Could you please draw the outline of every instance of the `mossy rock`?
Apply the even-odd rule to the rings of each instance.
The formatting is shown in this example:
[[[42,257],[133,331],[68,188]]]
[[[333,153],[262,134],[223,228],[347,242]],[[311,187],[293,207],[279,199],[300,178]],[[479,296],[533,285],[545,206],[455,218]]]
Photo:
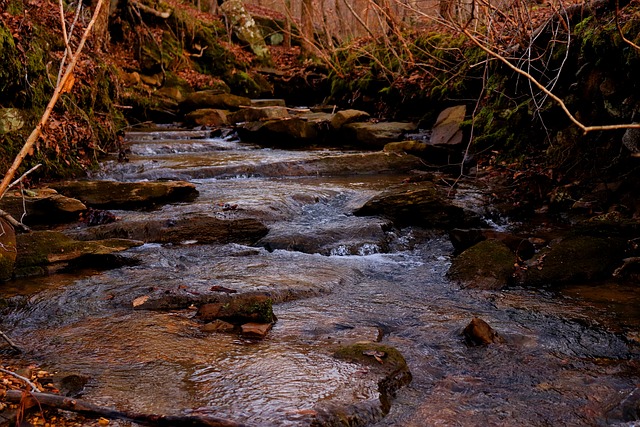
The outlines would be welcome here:
[[[396,391],[410,383],[412,379],[412,375],[407,364],[405,359],[399,351],[393,347],[375,342],[359,342],[338,348],[333,354],[335,358],[345,360],[363,365],[367,367],[367,373],[378,379],[379,396],[382,414],[387,414],[391,406],[391,400],[395,395]],[[340,415],[340,411],[331,418]],[[343,414],[349,418],[353,415]]]
[[[63,268],[72,263],[78,268],[84,265],[80,259],[84,258],[91,264],[96,266],[99,257],[108,261],[106,264],[113,265],[111,254],[143,244],[142,242],[125,239],[112,239],[101,241],[77,241],[59,232],[51,231],[34,231],[25,234],[21,234],[16,237],[17,255],[15,265],[15,277],[24,277],[45,274]]]
[[[229,302],[211,303],[202,305],[196,314],[196,318],[206,322],[210,322],[217,319],[222,319],[232,323],[243,323],[247,322],[264,323],[274,323],[276,320],[272,307],[273,302],[271,298],[265,295],[259,295],[245,294],[234,297]]]
[[[483,289],[500,289],[508,285],[514,272],[514,265],[516,261],[516,256],[505,243],[495,240],[484,240],[464,251],[453,260],[450,268],[447,274],[449,278],[459,283],[464,287]]]
[[[627,246],[627,239],[614,237],[574,236],[569,237],[541,252],[527,263],[527,269],[518,273],[518,283],[527,286],[552,286],[580,282],[599,280],[610,277],[615,268],[621,266]]]

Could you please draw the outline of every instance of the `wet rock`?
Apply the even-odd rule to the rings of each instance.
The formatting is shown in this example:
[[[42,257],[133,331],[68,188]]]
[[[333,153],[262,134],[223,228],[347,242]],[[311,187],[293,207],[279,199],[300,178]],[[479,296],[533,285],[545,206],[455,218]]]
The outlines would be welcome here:
[[[247,322],[256,323],[273,323],[276,319],[273,313],[272,306],[272,299],[265,295],[240,294],[230,298],[227,302],[205,304],[199,307],[195,317],[205,322],[209,322],[217,319],[221,319],[233,323],[243,323]]]
[[[205,90],[189,94],[184,101],[179,104],[182,111],[192,111],[198,109],[207,108],[229,110],[236,110],[244,106],[250,106],[252,101],[248,98],[227,93],[222,93],[218,90]]]
[[[221,127],[229,125],[229,120],[227,116],[228,111],[224,110],[208,108],[194,110],[188,113],[184,117],[184,121],[189,124],[211,127]]]
[[[529,259],[535,254],[535,246],[529,239],[511,234],[490,229],[453,229],[449,231],[450,239],[457,253],[459,253],[484,240],[491,239],[503,242],[521,259]]]
[[[382,122],[374,123],[366,122],[364,123],[353,123],[347,124],[342,127],[346,131],[348,136],[356,141],[360,145],[372,149],[381,149],[390,142],[401,141],[407,132],[415,131],[417,127],[414,123],[392,122]]]
[[[15,218],[22,218],[22,222],[28,225],[41,224],[52,224],[75,221],[80,217],[78,216],[88,208],[79,199],[63,196],[53,189],[37,189],[23,195],[11,192],[6,194],[0,205],[3,209],[9,213]]]
[[[477,215],[455,205],[443,195],[441,190],[434,184],[429,182],[424,182],[417,184],[406,184],[395,187],[380,194],[371,199],[353,213],[358,216],[380,215],[389,219],[399,226],[415,225],[423,227],[446,229],[458,227],[464,224],[470,225],[474,224],[478,225],[482,222]]]
[[[84,229],[72,230],[68,234],[79,240],[91,240],[117,237],[158,243],[181,243],[187,241],[193,241],[201,243],[230,243],[253,244],[268,233],[268,228],[261,222],[252,218],[224,219],[202,215],[195,215],[174,219],[156,219],[129,221],[124,221],[92,227]]]
[[[370,115],[366,112],[358,110],[350,109],[342,110],[337,112],[331,116],[330,123],[333,129],[341,129],[345,125],[351,123],[364,121],[369,119]]]
[[[279,249],[313,254],[318,253],[324,255],[363,255],[388,251],[387,238],[385,231],[391,228],[389,222],[381,220],[368,222],[354,221],[352,216],[329,222],[319,222],[311,229],[307,227],[293,227],[289,224],[274,224],[267,235],[256,244],[270,251]]]
[[[285,100],[283,99],[252,99],[251,102],[251,106],[254,107],[285,107],[286,105]]]
[[[243,141],[259,143],[262,145],[282,147],[293,145],[299,145],[311,142],[315,142],[318,138],[318,129],[316,124],[299,117],[295,117],[285,120],[281,119],[262,121],[258,121],[245,123],[238,127],[238,134]]]
[[[427,149],[427,145],[421,142],[409,140],[409,141],[392,142],[385,145],[383,151],[386,152],[402,152],[410,154],[419,155],[425,153]]]
[[[551,286],[583,281],[599,280],[610,277],[614,270],[622,264],[627,244],[627,239],[615,237],[573,236],[554,244],[549,248],[541,251],[525,264],[525,268],[518,270],[516,277],[517,283],[526,286]]]
[[[360,374],[361,378],[373,380],[378,383],[379,398],[355,404],[343,405],[329,402],[317,404],[314,408],[315,418],[313,425],[333,426],[350,425],[372,425],[388,413],[391,407],[391,402],[397,391],[411,382],[412,375],[404,358],[396,348],[373,342],[360,342],[340,347],[334,352],[334,357],[363,365],[366,369]],[[340,396],[341,391],[337,391],[334,401],[339,401],[342,397],[343,401],[353,401],[353,396]],[[344,393],[353,393],[349,389]],[[375,355],[381,355],[376,358]]]
[[[244,122],[254,122],[268,120],[289,118],[290,116],[288,109],[283,106],[266,106],[264,107],[246,107],[239,110],[230,115],[229,121],[234,124]]]
[[[462,143],[463,133],[460,127],[461,124],[464,120],[466,112],[466,105],[460,105],[444,109],[439,115],[432,129],[432,132],[429,144],[435,146],[447,145],[452,146],[458,145]]]
[[[218,319],[216,319],[211,322],[205,324],[201,326],[200,330],[203,332],[231,333],[235,330],[236,326],[228,322]]]
[[[514,272],[516,257],[514,253],[502,242],[495,240],[484,240],[466,250],[454,259],[447,274],[450,279],[459,283],[462,287],[482,289],[501,289],[508,285]]]
[[[25,119],[24,114],[21,110],[14,108],[0,108],[0,134],[4,134],[13,132],[21,129],[25,124]]]
[[[68,181],[52,185],[57,191],[67,196],[77,198],[89,206],[102,209],[140,209],[151,208],[157,205],[183,201],[192,201],[199,195],[194,184],[182,181],[144,182],[89,181]]]
[[[58,389],[61,395],[69,397],[76,397],[81,396],[83,392],[85,387],[89,381],[89,377],[81,375],[75,374],[70,374],[64,376],[60,378],[54,378],[54,384]]]
[[[247,337],[261,339],[265,338],[268,333],[272,327],[272,323],[260,323],[250,322],[252,323],[241,324],[241,331],[242,335]]]
[[[16,235],[17,253],[15,264],[15,277],[22,277],[48,274],[71,268],[77,268],[102,266],[107,267],[117,267],[125,264],[128,260],[114,258],[114,253],[122,251],[143,244],[139,241],[120,239],[111,239],[96,241],[77,241],[59,232],[51,231],[32,231],[31,233]]]
[[[12,277],[17,253],[16,246],[16,236],[13,228],[4,218],[0,218],[0,281],[4,281],[8,280]]]
[[[486,345],[503,341],[501,337],[494,331],[492,327],[483,320],[477,317],[472,319],[470,323],[463,329],[463,335],[467,343],[473,346]]]

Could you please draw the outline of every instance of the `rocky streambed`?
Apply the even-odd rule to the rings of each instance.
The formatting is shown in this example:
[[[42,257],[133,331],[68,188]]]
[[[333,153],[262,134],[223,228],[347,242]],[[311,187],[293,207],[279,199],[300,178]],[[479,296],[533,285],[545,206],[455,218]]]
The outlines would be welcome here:
[[[26,353],[63,377],[73,374],[86,378],[81,397],[95,403],[135,412],[223,417],[251,425],[622,425],[637,421],[640,409],[637,295],[633,246],[637,227],[630,221],[588,223],[559,229],[544,221],[519,224],[505,220],[487,203],[501,188],[485,180],[460,180],[435,172],[422,158],[400,151],[297,150],[260,147],[203,132],[157,129],[128,135],[126,156],[105,162],[101,172],[83,184],[61,183],[53,186],[57,192],[25,197],[35,236],[45,236],[44,244],[27,244],[19,234],[18,245],[44,250],[27,261],[19,250],[13,280],[3,285],[1,330],[10,332]],[[35,214],[40,203],[59,221],[82,220],[39,232],[37,224],[48,214]],[[53,215],[53,204],[67,214]]]

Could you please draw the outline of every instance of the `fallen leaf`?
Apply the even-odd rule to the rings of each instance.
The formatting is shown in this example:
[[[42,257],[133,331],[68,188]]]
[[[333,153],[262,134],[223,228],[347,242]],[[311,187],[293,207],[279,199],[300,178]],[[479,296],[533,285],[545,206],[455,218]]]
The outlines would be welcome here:
[[[147,295],[143,296],[141,296],[133,300],[133,307],[137,307],[144,304],[150,297]]]

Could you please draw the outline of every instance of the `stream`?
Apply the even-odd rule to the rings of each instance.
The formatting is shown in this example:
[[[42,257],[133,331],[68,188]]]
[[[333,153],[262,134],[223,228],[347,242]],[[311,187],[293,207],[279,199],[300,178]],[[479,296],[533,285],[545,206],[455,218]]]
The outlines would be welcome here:
[[[146,244],[123,253],[138,264],[105,271],[91,271],[12,281],[2,286],[11,306],[3,312],[0,328],[10,334],[50,371],[89,377],[81,397],[93,403],[132,411],[163,414],[197,414],[224,417],[254,426],[311,426],[318,407],[348,407],[360,412],[361,425],[380,426],[636,426],[640,410],[640,295],[632,284],[610,283],[597,287],[578,284],[556,292],[515,288],[503,292],[460,289],[445,277],[454,250],[445,234],[413,227],[397,230],[378,217],[355,217],[350,213],[371,197],[408,177],[401,174],[283,176],[273,164],[311,161],[343,153],[329,150],[286,151],[243,144],[231,138],[160,130],[127,134],[131,151],[125,164],[111,158],[94,178],[126,181],[180,179],[195,183],[200,194],[194,202],[167,205],[153,211],[112,211],[123,221],[149,217],[170,219],[194,213],[226,218],[255,217],[271,229],[262,242],[252,247],[235,243],[208,245],[189,240],[178,244]],[[193,309],[168,311],[133,310],[132,301],[153,291],[204,293],[216,285],[242,292],[257,291],[272,295],[277,322],[264,340],[257,341],[230,334],[203,332]],[[398,349],[408,363],[414,380],[396,393],[388,415],[380,408],[378,384],[365,374],[362,365],[333,357],[333,348],[343,342],[378,341]],[[481,317],[504,338],[504,343],[469,348],[460,333],[473,317]],[[478,203],[474,196],[461,192],[459,203]],[[517,224],[498,224],[503,229],[516,228]],[[133,425],[123,421],[112,421],[115,426]]]

